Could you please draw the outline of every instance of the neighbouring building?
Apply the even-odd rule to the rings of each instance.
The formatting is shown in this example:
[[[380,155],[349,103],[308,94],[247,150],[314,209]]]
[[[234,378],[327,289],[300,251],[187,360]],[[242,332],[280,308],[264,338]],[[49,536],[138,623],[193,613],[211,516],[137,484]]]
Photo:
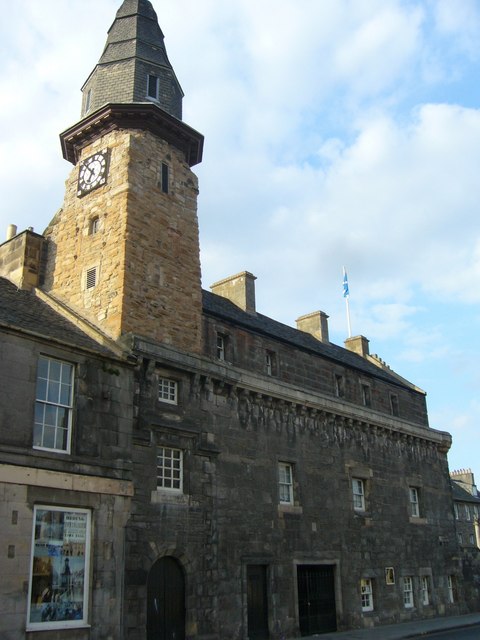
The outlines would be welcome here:
[[[470,469],[462,469],[451,472],[452,487],[454,504],[454,510],[458,542],[461,552],[463,576],[463,580],[465,587],[465,600],[471,604],[480,602],[480,497],[475,482],[474,475]]]
[[[328,316],[319,310],[297,318],[295,329],[256,312],[255,277],[247,271],[222,279],[205,292],[201,287],[197,210],[198,182],[191,168],[202,160],[203,136],[182,121],[182,91],[168,58],[155,11],[149,0],[125,0],[116,15],[99,62],[83,86],[81,119],[60,135],[64,157],[72,163],[63,204],[43,234],[12,229],[0,249],[0,457],[2,568],[0,635],[10,640],[71,638],[75,640],[218,640],[277,639],[466,612],[476,606],[468,599],[457,536],[447,455],[452,437],[429,426],[425,394],[369,352],[369,341],[361,335],[347,340],[344,347],[329,342]]]

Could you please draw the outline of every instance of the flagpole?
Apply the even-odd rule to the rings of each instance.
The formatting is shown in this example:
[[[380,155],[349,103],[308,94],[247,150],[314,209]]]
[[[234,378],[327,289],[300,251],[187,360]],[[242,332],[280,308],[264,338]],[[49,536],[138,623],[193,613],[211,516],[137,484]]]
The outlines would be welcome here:
[[[347,316],[348,334],[348,338],[350,338],[352,337],[351,326],[350,315],[349,300],[349,296],[346,296],[345,301],[346,299],[346,310]]]
[[[347,322],[348,330],[348,338],[352,338],[351,325],[350,315],[349,300],[349,290],[347,273],[345,267],[343,267],[343,294],[345,299],[346,305]]]

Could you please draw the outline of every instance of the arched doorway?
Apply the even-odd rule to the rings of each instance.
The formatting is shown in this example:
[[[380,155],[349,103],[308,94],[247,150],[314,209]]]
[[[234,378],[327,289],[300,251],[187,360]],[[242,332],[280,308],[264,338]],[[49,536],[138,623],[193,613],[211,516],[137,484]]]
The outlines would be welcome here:
[[[176,559],[166,556],[156,561],[149,572],[147,583],[147,640],[185,640],[185,584],[183,570]]]

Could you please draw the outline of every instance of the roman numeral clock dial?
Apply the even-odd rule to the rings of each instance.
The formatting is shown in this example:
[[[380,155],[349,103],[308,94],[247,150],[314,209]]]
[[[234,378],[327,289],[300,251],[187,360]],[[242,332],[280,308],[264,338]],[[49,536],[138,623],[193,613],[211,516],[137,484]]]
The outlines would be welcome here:
[[[105,184],[106,182],[108,170],[108,151],[104,150],[93,155],[83,160],[80,166],[79,171],[77,194],[79,198],[89,193],[93,190]]]

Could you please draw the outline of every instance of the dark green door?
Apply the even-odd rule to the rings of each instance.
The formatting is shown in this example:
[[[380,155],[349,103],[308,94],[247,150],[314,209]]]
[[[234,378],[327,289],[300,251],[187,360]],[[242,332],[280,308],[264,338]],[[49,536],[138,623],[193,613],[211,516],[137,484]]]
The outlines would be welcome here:
[[[185,587],[183,571],[178,562],[173,557],[165,557],[158,560],[152,567],[149,574],[147,584],[147,640],[185,640]]]
[[[334,565],[298,565],[297,570],[298,592],[299,620],[301,636],[337,631],[334,578]]]

